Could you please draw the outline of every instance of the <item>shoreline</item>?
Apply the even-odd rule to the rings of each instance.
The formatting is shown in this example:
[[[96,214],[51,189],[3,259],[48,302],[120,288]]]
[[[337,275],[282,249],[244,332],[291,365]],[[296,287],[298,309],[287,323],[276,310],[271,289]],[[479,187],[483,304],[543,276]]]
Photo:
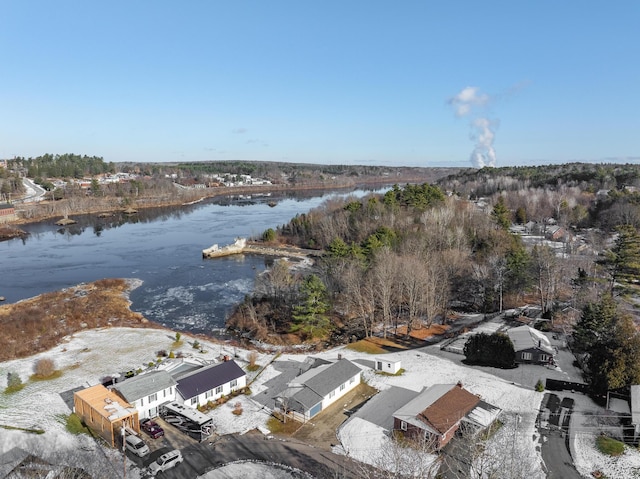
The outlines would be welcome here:
[[[129,206],[139,210],[160,207],[181,207],[196,204],[210,198],[247,194],[266,193],[279,193],[327,190],[334,191],[373,187],[384,187],[392,184],[387,177],[346,184],[317,184],[293,186],[287,185],[263,185],[236,187],[217,187],[204,189],[182,190],[170,199],[151,196],[139,199]],[[118,198],[107,198],[105,203],[100,199],[87,207],[64,213],[58,212],[49,212],[29,218],[22,217],[9,221],[3,224],[11,226],[36,223],[66,216],[99,214],[120,212],[125,210],[127,206],[113,203]],[[419,181],[419,178],[402,178],[396,182],[408,183]],[[35,204],[34,211],[40,206],[52,205],[51,200]],[[61,206],[67,204],[66,200],[58,200],[52,204]],[[0,241],[4,238],[0,237]]]

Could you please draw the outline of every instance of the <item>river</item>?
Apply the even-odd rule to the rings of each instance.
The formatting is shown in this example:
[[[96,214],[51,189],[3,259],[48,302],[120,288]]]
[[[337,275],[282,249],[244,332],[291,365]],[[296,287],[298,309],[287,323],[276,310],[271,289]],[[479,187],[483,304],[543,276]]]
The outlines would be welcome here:
[[[215,334],[224,328],[225,319],[233,307],[252,291],[256,275],[265,270],[274,259],[255,255],[237,255],[214,259],[202,259],[202,250],[216,243],[222,246],[233,242],[236,237],[260,236],[267,228],[275,228],[286,223],[297,214],[308,212],[331,197],[352,195],[360,197],[369,192],[362,190],[330,193],[322,192],[273,196],[241,196],[214,198],[188,206],[147,210],[128,217],[120,214],[109,218],[93,216],[74,216],[78,224],[65,227],[55,226],[54,220],[20,226],[30,234],[26,239],[14,239],[0,243],[0,294],[10,303],[41,294],[104,278],[135,278],[142,281],[142,285],[131,292],[132,310],[142,313],[146,318],[170,328],[195,333]]]

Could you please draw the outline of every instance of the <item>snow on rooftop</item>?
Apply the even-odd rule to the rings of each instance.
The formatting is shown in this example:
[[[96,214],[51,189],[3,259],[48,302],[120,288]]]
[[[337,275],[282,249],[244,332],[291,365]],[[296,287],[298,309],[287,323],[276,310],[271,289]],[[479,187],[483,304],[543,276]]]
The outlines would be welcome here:
[[[59,393],[76,387],[99,383],[101,378],[115,372],[147,367],[148,361],[155,361],[155,350],[170,349],[174,339],[166,330],[112,328],[84,331],[74,335],[52,350],[27,358],[0,363],[0,391],[6,387],[6,372],[18,373],[26,385],[23,390],[9,395],[0,393],[1,423],[21,427],[37,427],[47,430],[42,436],[0,429],[0,455],[16,446],[35,450],[45,456],[56,454],[55,448],[73,449],[79,459],[96,457],[95,443],[85,435],[71,436],[57,416],[71,412]],[[435,384],[461,381],[464,388],[503,410],[500,418],[505,424],[487,444],[488,449],[499,451],[506,444],[523,456],[532,458],[532,472],[527,477],[544,477],[540,464],[539,435],[534,424],[543,395],[494,376],[488,372],[416,350],[393,353],[394,358],[401,358],[405,373],[399,376],[381,375],[366,367],[362,375],[369,385],[381,390],[396,386],[417,391]],[[604,457],[595,449],[595,439],[599,431],[592,427],[581,427],[581,415],[571,419],[577,421],[579,433],[576,437],[572,452],[577,469],[586,476],[598,468],[608,476],[623,479],[635,477],[633,471],[640,467],[640,452],[630,448],[619,458]],[[239,396],[227,404],[209,412],[218,434],[242,433],[255,428],[265,429],[270,412],[247,396]],[[342,445],[335,449],[365,462],[376,455],[389,439],[380,427],[364,421],[356,422],[351,420],[337,432]],[[188,345],[181,349],[199,359],[213,361],[221,354],[238,355],[241,366],[250,352],[200,339],[206,353],[193,353]],[[45,357],[53,359],[57,369],[64,371],[61,377],[48,381],[28,382],[36,360]],[[373,362],[374,357],[343,348],[313,354],[335,362],[338,354],[349,360],[362,359]],[[253,393],[265,391],[264,383],[280,374],[273,365],[268,365],[251,386]],[[596,407],[589,399],[576,394],[576,409]],[[307,356],[285,353],[275,361],[304,361]],[[258,353],[258,364],[265,365],[274,358],[274,354]],[[131,462],[126,477],[134,479],[141,475]],[[232,412],[237,402],[241,403],[243,414],[237,417]],[[118,456],[119,452],[110,449],[105,453]],[[513,425],[517,424],[517,438],[513,437]],[[38,418],[34,417],[33,411],[39,411]]]

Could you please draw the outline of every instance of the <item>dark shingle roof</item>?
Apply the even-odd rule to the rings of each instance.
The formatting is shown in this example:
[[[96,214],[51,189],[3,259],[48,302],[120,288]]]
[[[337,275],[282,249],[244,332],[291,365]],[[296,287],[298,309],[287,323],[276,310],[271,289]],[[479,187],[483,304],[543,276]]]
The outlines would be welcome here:
[[[315,375],[313,369],[294,379],[294,382],[304,384],[302,388],[290,398],[302,405],[305,409],[309,409],[318,403],[332,391],[336,389],[361,371],[359,367],[347,359],[342,359],[328,366],[318,366],[319,371]]]
[[[183,398],[187,400],[205,392],[227,383],[235,379],[245,376],[245,372],[232,360],[218,364],[202,368],[192,373],[182,377],[178,381],[177,388]]]

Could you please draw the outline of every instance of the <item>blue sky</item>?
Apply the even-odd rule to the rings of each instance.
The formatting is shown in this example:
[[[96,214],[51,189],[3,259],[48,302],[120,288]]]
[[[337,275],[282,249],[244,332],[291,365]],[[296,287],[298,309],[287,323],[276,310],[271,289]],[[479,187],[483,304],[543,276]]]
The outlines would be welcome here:
[[[3,0],[0,11],[0,158],[57,153],[99,155],[107,161],[150,161],[257,160],[317,163],[433,166],[530,165],[573,161],[640,162],[640,2],[635,0],[599,1],[431,1],[325,0],[321,1],[111,0],[105,2],[55,0]]]

